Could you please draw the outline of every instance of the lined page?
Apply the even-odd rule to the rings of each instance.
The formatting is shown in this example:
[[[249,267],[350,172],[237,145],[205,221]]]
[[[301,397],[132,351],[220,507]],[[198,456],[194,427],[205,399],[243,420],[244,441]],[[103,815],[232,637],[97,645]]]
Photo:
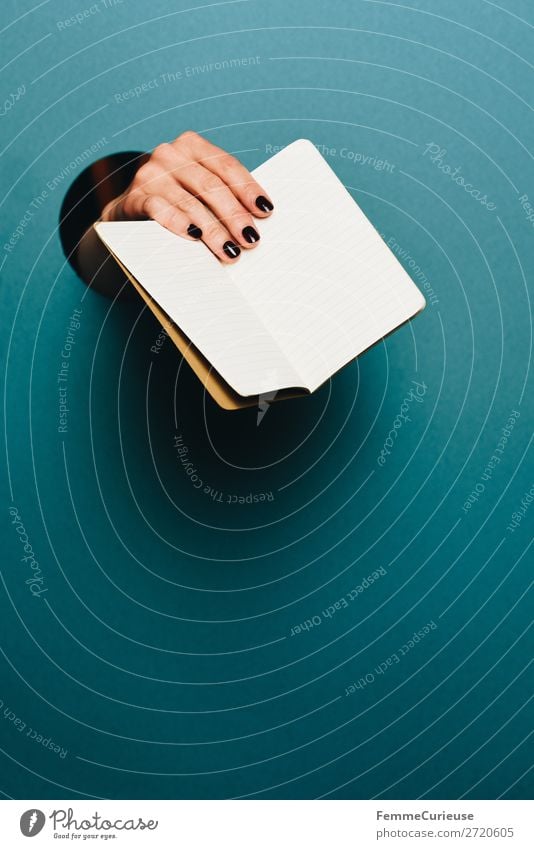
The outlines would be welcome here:
[[[255,170],[254,175],[270,194],[275,204],[273,216],[259,223],[262,243],[226,270],[254,311],[259,315],[300,377],[300,384],[313,391],[341,367],[421,310],[425,304],[423,296],[313,144],[299,139]]]
[[[238,393],[244,396],[299,386],[299,376],[257,313],[228,276],[225,269],[203,244],[191,242],[180,238],[153,221],[132,221],[128,222],[100,222],[95,225],[98,234],[131,273],[223,377]]]

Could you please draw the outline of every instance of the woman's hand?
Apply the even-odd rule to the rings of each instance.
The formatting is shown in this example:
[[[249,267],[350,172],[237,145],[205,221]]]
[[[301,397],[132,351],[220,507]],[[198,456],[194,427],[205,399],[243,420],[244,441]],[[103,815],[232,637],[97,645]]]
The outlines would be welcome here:
[[[252,215],[259,218],[268,216],[274,208],[266,193],[242,164],[235,158],[194,132],[188,130],[171,143],[164,143],[155,148],[150,157],[138,170],[133,181],[125,192],[105,206],[101,220],[112,221],[152,218],[177,235],[195,240],[200,238],[222,262],[235,262],[242,248],[255,248],[260,238]]]

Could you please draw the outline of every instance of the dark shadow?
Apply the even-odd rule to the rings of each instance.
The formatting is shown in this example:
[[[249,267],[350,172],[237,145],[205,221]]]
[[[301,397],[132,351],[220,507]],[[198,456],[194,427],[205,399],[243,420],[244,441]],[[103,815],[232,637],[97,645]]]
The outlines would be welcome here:
[[[78,275],[81,276],[77,261],[77,248],[81,238],[85,232],[100,216],[102,210],[109,201],[123,192],[131,182],[139,167],[148,155],[142,152],[131,151],[111,155],[95,162],[82,171],[69,187],[62,204],[60,212],[59,229],[61,243],[66,257]]]

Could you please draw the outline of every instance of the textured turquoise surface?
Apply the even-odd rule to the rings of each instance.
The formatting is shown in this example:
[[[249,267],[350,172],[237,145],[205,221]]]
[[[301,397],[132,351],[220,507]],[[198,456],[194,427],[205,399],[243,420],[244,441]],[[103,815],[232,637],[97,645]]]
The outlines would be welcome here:
[[[534,274],[533,234],[532,5],[528,0],[291,3],[250,1],[209,4],[154,2],[3,2],[1,6],[2,354],[5,364],[5,458],[1,563],[0,790],[14,798],[315,798],[527,798],[531,793],[530,581],[533,478],[528,452],[532,432],[531,305],[527,287]],[[343,371],[312,397],[274,405],[257,425],[256,409],[230,415],[216,408],[169,341],[153,352],[160,328],[139,304],[116,304],[86,290],[64,259],[56,229],[62,198],[73,179],[87,164],[113,152],[150,148],[188,128],[200,131],[254,168],[276,147],[303,136],[312,139],[428,297],[426,312]]]

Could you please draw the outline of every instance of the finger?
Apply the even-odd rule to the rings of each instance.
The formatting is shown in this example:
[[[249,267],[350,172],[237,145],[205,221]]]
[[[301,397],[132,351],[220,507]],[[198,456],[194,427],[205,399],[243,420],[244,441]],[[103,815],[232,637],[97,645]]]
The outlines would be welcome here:
[[[102,215],[103,220],[113,221],[143,219],[149,218],[155,220],[175,234],[192,239],[201,239],[202,231],[194,219],[188,216],[186,211],[178,209],[176,185],[172,177],[159,175],[149,181],[145,180],[137,187],[120,196],[114,201],[106,206]],[[202,204],[198,203],[198,209],[202,211]]]
[[[192,222],[188,214],[171,203],[164,197],[156,195],[145,195],[141,198],[140,193],[136,201],[140,216],[146,217],[156,221],[164,227],[177,235],[194,241],[199,240],[202,236],[202,229],[194,222]]]
[[[193,196],[199,199],[208,207],[212,214],[232,235],[236,243],[245,248],[252,248],[260,241],[260,235],[256,228],[252,217],[222,180],[214,174],[197,163],[191,163],[180,170],[179,182],[181,186],[188,190]]]
[[[236,261],[241,253],[241,249],[228,229],[216,218],[204,204],[188,192],[176,185],[173,197],[173,202],[190,220],[194,220],[200,231],[200,237],[205,244],[222,262],[229,263]]]
[[[124,193],[108,202],[103,209],[100,216],[100,220],[105,221],[120,221],[125,219],[125,217],[122,208],[122,204],[125,196]]]
[[[173,146],[186,151],[198,162],[217,176],[226,183],[243,206],[252,214],[257,217],[267,217],[272,211],[274,207],[272,200],[266,190],[255,180],[251,174],[238,159],[210,142],[194,132],[187,132],[178,137]]]
[[[144,215],[156,221],[175,234],[193,240],[202,240],[221,262],[228,263],[236,262],[240,254],[240,249],[233,241],[229,233],[209,213],[204,205],[195,200],[195,206],[185,203],[186,209],[181,208],[170,202],[168,198],[155,195],[146,195],[142,203],[142,211]]]
[[[164,170],[153,163],[147,163],[139,171],[130,190],[116,200],[108,212],[107,220],[126,220],[152,218],[175,234],[192,239],[201,239],[222,262],[229,263],[236,261],[240,254],[240,248],[233,240],[230,232],[219,222],[213,216],[205,205],[177,184],[169,169]]]
[[[230,232],[215,218],[204,204],[176,183],[168,173],[158,181],[158,191],[155,201],[142,196],[135,201],[137,214],[144,214],[158,221],[173,232],[202,240],[213,253],[223,262],[232,263],[240,256],[240,248],[234,241]],[[166,204],[165,208],[161,207],[160,200]]]
[[[166,146],[159,154],[160,160],[169,174],[174,176],[179,186],[208,207],[214,216],[231,235],[236,244],[245,248],[252,248],[258,243],[260,236],[256,228],[252,217],[235,196],[227,185],[216,175],[196,162],[188,160],[182,153],[171,146]]]

